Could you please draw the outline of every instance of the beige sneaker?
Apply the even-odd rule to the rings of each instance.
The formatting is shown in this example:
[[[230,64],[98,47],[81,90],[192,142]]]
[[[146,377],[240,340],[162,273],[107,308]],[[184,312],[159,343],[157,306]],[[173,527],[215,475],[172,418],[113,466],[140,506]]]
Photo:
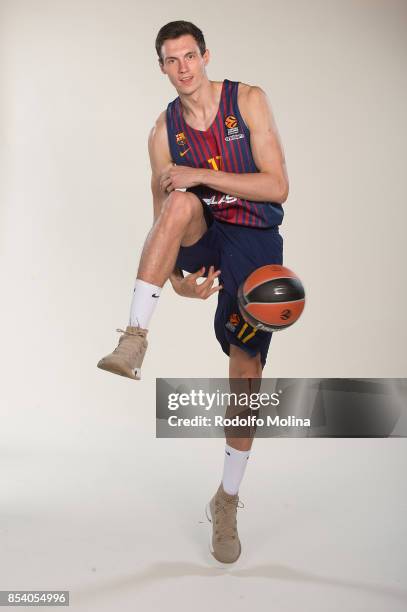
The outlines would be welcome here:
[[[126,330],[118,329],[115,331],[122,332],[118,345],[111,354],[104,357],[98,362],[97,367],[115,374],[131,378],[136,380],[140,380],[141,374],[141,367],[148,344],[146,338],[147,330],[139,327],[127,326]]]
[[[212,525],[212,533],[210,543],[211,552],[215,559],[222,563],[233,563],[238,559],[241,553],[241,545],[237,530],[237,508],[243,508],[244,504],[239,501],[238,495],[230,495],[225,492],[221,483],[216,494],[207,505],[206,510],[206,515],[208,520]]]

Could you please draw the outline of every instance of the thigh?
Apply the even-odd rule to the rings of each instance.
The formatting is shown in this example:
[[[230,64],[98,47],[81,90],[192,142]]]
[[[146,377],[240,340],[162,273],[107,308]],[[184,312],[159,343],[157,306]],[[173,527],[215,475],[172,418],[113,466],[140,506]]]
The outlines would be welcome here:
[[[262,374],[262,369],[260,353],[255,354],[254,356],[250,354],[242,348],[234,344],[230,344],[229,357],[229,376],[231,379],[248,378],[261,378]]]
[[[212,264],[217,269],[219,269],[220,261],[219,238],[217,223],[213,218],[210,212],[203,205],[202,212],[206,230],[193,244],[187,246],[181,245],[178,255],[176,265],[183,270],[190,272],[195,272],[203,266],[206,268],[204,276],[206,276],[209,268]]]
[[[205,210],[201,201],[194,193],[188,192],[182,193],[182,197],[189,201],[192,213],[191,220],[188,225],[181,241],[181,247],[189,247],[195,244],[206,232],[208,228],[208,224],[205,217]]]

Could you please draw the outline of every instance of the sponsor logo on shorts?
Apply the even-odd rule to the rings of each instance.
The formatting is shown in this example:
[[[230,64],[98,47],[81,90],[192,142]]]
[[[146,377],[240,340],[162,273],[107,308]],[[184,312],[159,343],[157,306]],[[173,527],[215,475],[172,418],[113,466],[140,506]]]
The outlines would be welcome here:
[[[226,328],[233,333],[237,333],[237,338],[244,344],[251,340],[256,334],[258,330],[258,327],[256,328],[253,327],[246,322],[242,321],[240,317],[235,313],[233,313],[225,325]],[[240,323],[244,323],[241,326]]]
[[[226,328],[233,333],[235,332],[238,325],[239,325],[240,319],[239,315],[236,313],[232,313],[229,318],[228,322],[226,324]]]
[[[229,320],[231,323],[231,324],[236,326],[239,324],[240,320],[240,318],[238,314],[236,313],[234,313],[230,315]]]
[[[225,204],[229,204],[237,201],[237,198],[233,196],[223,194],[222,196],[218,198],[215,194],[210,198],[202,198],[202,199],[208,206]]]

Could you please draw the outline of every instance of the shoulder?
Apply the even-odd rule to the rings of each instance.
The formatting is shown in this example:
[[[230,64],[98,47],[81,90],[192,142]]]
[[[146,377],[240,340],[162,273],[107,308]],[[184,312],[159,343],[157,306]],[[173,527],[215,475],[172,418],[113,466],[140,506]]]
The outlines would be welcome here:
[[[252,121],[257,115],[270,109],[270,107],[266,92],[259,86],[246,84],[240,82],[238,90],[238,102],[239,110],[246,124],[249,126]]]
[[[163,146],[168,149],[167,123],[166,125],[166,111],[164,110],[158,117],[150,131],[148,141],[150,151],[151,149]]]
[[[159,157],[164,156],[170,158],[166,121],[166,111],[163,111],[158,117],[150,131],[148,139],[148,145],[150,156]]]
[[[163,110],[157,118],[153,126],[150,131],[149,136],[149,141],[158,139],[162,138],[164,133],[166,136],[166,110]]]
[[[239,82],[238,93],[238,103],[246,106],[261,103],[267,101],[267,96],[264,90],[260,86],[254,85],[250,85],[245,83]]]

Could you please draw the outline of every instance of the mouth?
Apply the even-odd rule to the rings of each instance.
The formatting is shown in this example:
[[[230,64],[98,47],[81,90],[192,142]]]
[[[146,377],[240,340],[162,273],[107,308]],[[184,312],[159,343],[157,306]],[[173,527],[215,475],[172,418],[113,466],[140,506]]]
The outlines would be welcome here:
[[[185,77],[179,80],[184,84],[188,84],[192,82],[193,76],[188,76],[190,77]]]

